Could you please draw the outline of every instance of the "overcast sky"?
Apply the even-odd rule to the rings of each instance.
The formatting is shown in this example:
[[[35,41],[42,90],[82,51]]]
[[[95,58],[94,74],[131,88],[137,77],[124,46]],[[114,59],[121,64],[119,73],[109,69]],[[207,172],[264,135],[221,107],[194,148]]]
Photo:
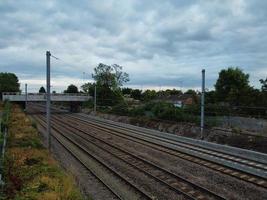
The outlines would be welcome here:
[[[220,70],[229,66],[240,66],[245,72],[250,74],[250,79],[252,86],[259,87],[259,78],[267,78],[267,0],[205,0],[201,1],[187,0],[102,0],[78,0],[59,1],[45,0],[0,0],[0,71],[13,72],[17,74],[22,85],[27,82],[31,91],[38,90],[41,85],[45,85],[45,51],[50,50],[52,54],[61,60],[52,59],[52,90],[62,91],[69,83],[79,85],[90,78],[94,67],[99,63],[122,65],[124,70],[131,76],[128,86],[140,88],[149,88],[162,89],[167,87],[190,88],[200,88],[202,67],[206,69],[207,87],[212,89]]]

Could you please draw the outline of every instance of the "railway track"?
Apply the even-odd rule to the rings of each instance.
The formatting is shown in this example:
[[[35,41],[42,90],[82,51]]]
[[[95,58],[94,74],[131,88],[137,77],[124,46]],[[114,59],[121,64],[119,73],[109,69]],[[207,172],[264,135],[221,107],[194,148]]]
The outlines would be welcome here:
[[[100,130],[108,132],[135,142],[141,144],[154,148],[169,154],[174,155],[189,161],[199,164],[228,175],[264,188],[267,188],[267,184],[266,177],[262,176],[262,172],[266,173],[266,166],[262,163],[258,163],[254,161],[246,160],[242,158],[234,157],[230,155],[219,153],[213,152],[210,150],[203,149],[201,153],[202,157],[198,157],[198,153],[199,147],[192,149],[190,145],[178,144],[183,145],[182,148],[176,144],[171,141],[162,140],[161,138],[152,138],[152,141],[150,135],[144,137],[135,131],[131,132],[134,134],[130,134],[131,130],[127,130],[123,127],[113,126],[111,124],[103,123],[97,121],[85,119],[81,119],[81,117],[76,117],[69,115],[67,115],[69,119],[73,122],[82,123],[92,126]],[[212,157],[219,155],[220,163],[212,162],[207,156],[203,156],[205,152],[207,154],[211,152]],[[221,161],[226,161],[229,160],[234,163],[229,166],[225,165]],[[254,172],[260,171],[260,173],[251,174],[245,170],[247,169],[254,169],[253,173]],[[242,170],[239,169],[240,166],[234,168],[230,166],[232,166],[236,163],[243,166]],[[190,151],[187,151],[186,147],[188,147]],[[64,114],[64,120],[66,117]]]
[[[130,199],[141,199],[154,200],[155,198],[141,190],[126,179],[111,168],[98,158],[91,153],[85,148],[78,143],[74,141],[68,136],[59,132],[52,128],[52,137],[55,139],[71,154],[102,183],[109,190],[119,199],[123,200]],[[47,125],[43,120],[36,116],[33,116],[44,129]],[[117,188],[122,186],[124,188]]]
[[[70,144],[74,140],[68,136],[78,137],[82,140],[104,152],[109,153],[113,157],[126,163],[133,168],[149,176],[171,190],[177,193],[177,195],[181,195],[187,199],[225,199],[225,197],[220,196],[206,189],[187,181],[168,170],[158,166],[155,162],[152,162],[139,156],[122,145],[117,145],[106,138],[97,137],[93,134],[90,134],[91,130],[99,131],[110,137],[114,136],[146,147],[155,149],[166,154],[184,159],[217,171],[222,173],[253,184],[262,188],[267,188],[265,174],[267,169],[265,161],[261,162],[261,160],[246,158],[242,155],[238,156],[218,150],[214,150],[210,148],[204,148],[198,145],[193,145],[183,141],[177,141],[164,137],[160,137],[152,133],[153,131],[123,124],[81,115],[65,113],[61,115],[54,115],[52,123],[54,132],[68,138]],[[140,199],[158,199],[138,187],[138,185],[134,185],[134,190],[142,192],[134,192],[139,194]],[[39,116],[37,120],[45,128],[45,118]],[[78,141],[75,147],[87,151],[89,150],[81,146]],[[230,166],[223,163],[224,161],[231,162]],[[143,191],[147,197],[141,197]],[[131,184],[124,182],[130,187]],[[106,186],[112,191],[109,185]],[[238,166],[231,167],[233,164]],[[40,109],[37,106],[36,111]],[[239,169],[242,164],[243,168]],[[215,161],[220,160],[220,162]],[[113,189],[115,193],[117,192]]]
[[[126,149],[113,143],[104,140],[96,137],[94,135],[80,129],[76,127],[70,126],[66,122],[65,124],[60,120],[56,117],[53,117],[53,128],[59,131],[64,127],[65,131],[75,132],[76,135],[78,135],[85,140],[103,150],[104,151],[109,152],[113,156],[125,162],[146,174],[147,175],[158,181],[172,190],[178,193],[184,195],[188,199],[199,199],[197,200],[206,199],[226,199],[208,190],[185,179],[167,170],[152,163],[147,160],[137,156]]]

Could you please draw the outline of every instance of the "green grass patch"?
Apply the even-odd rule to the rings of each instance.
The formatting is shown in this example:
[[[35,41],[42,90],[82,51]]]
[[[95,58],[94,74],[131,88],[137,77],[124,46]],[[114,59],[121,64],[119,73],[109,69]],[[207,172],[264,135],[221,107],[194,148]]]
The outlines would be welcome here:
[[[32,123],[20,109],[16,106],[10,110],[12,110],[10,117],[9,124],[8,143],[7,150],[4,162],[4,179],[5,185],[4,190],[0,199],[11,200],[78,200],[82,200],[83,198],[81,194],[74,184],[74,180],[72,176],[67,174],[50,155],[48,151],[43,147],[37,131]]]

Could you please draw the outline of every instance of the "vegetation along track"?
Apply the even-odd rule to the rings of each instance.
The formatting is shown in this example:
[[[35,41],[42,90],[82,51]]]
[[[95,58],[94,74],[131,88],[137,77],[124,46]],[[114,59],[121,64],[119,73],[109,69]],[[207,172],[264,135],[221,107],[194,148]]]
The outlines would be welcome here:
[[[52,128],[58,132],[65,134],[69,131],[69,133],[74,133],[83,139],[103,150],[111,154],[115,157],[125,162],[134,167],[140,171],[153,178],[162,184],[168,187],[179,194],[181,194],[188,199],[225,199],[219,196],[208,190],[193,183],[188,181],[169,171],[163,168],[159,167],[152,163],[131,153],[125,149],[122,148],[114,144],[107,143],[106,141],[96,137],[85,131],[81,130],[76,127],[72,126],[68,123],[63,123],[59,117],[54,116],[52,122]],[[38,121],[45,119],[43,117],[39,117]],[[42,120],[41,123],[45,123]]]
[[[155,137],[145,134],[123,127],[117,125],[104,122],[94,119],[87,119],[79,115],[75,117],[72,115],[64,115],[64,119],[68,118],[77,123],[84,123],[89,124],[94,127],[104,131],[108,131],[108,132],[127,139],[144,145],[149,146],[169,154],[174,155],[179,157],[207,167],[212,169],[237,178],[244,181],[249,182],[261,187],[267,188],[267,184],[266,177],[249,173],[246,169],[263,172],[266,173],[267,166],[265,164],[238,157],[237,157],[219,152],[213,151],[203,148],[182,143],[174,143],[161,138]],[[217,157],[221,161],[229,161],[232,163],[230,166],[226,166],[224,162],[217,163],[207,157],[201,155],[206,155],[211,156],[211,158]],[[238,164],[238,167],[233,168],[236,164]],[[244,167],[239,170],[239,166]]]

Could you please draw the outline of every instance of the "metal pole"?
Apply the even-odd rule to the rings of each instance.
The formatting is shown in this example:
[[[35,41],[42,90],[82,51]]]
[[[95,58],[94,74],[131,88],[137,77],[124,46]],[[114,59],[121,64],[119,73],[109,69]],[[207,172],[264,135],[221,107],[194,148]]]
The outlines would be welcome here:
[[[51,93],[50,95],[50,57],[51,55],[49,51],[47,51],[46,54],[47,73],[47,77],[46,84],[47,88],[46,93],[47,91],[46,96],[46,109],[47,125],[47,130],[48,146],[49,152],[51,152],[51,125],[50,116],[51,118],[50,113],[50,105],[51,107],[50,97]]]
[[[83,84],[85,84],[85,72],[83,72]]]
[[[27,82],[25,85],[25,112],[27,109]]]
[[[96,114],[96,84],[95,82],[95,86],[94,97],[94,114]]]
[[[202,87],[201,102],[201,139],[203,139],[204,125],[204,112],[205,96],[205,69],[203,69],[202,72]]]

